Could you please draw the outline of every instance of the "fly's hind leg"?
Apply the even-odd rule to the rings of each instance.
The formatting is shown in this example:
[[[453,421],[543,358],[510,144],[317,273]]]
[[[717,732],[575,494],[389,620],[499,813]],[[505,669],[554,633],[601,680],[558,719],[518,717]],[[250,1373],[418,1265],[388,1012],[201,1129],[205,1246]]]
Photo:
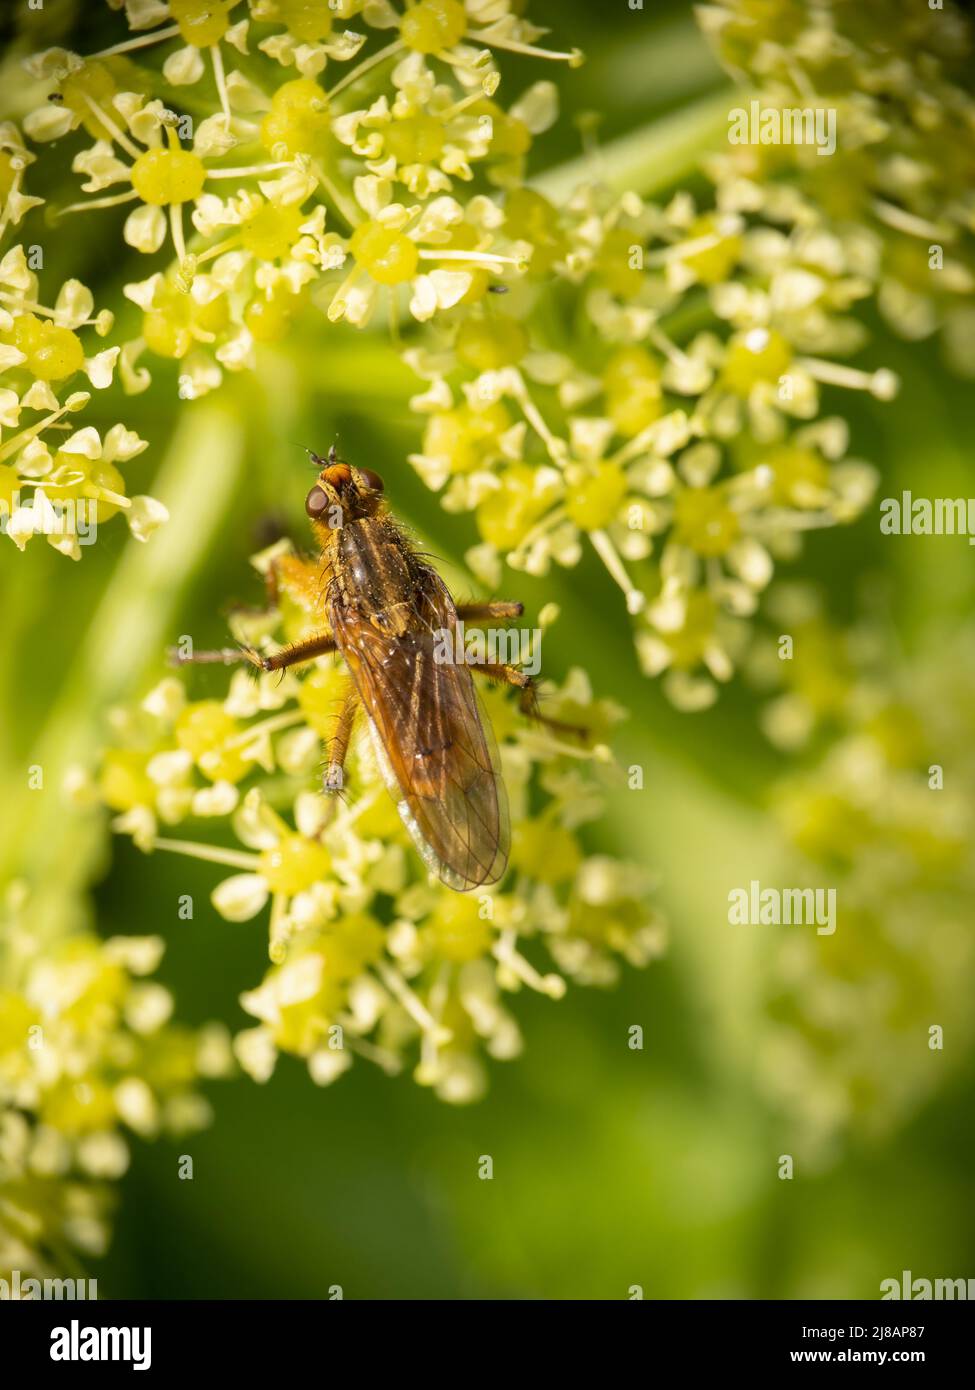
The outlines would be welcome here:
[[[588,732],[585,728],[552,718],[540,712],[538,696],[538,685],[535,678],[514,665],[468,659],[467,663],[474,672],[483,675],[490,680],[517,688],[520,692],[519,705],[522,713],[558,733],[571,735],[581,739],[588,738]]]
[[[457,605],[457,611],[458,617],[465,620],[470,619],[495,619],[503,621],[521,616],[524,611],[524,605],[519,602],[512,602],[500,600],[474,601]]]
[[[474,670],[497,682],[513,686],[521,691],[519,705],[523,713],[555,731],[586,737],[586,731],[581,728],[543,715],[539,709],[537,685],[533,678],[512,664],[483,661],[474,661],[468,658],[468,662]],[[502,621],[510,620],[522,616],[525,606],[518,601],[488,600],[484,601],[473,601],[456,605],[458,618],[462,620],[472,619],[476,620],[491,619]]]

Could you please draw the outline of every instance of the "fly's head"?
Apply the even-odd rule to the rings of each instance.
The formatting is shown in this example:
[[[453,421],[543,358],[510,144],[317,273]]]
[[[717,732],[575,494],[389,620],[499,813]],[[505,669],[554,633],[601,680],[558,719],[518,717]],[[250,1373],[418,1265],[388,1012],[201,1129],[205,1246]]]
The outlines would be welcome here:
[[[321,468],[317,479],[306,498],[306,511],[315,529],[323,543],[335,538],[334,534],[350,522],[376,516],[384,510],[384,484],[382,478],[372,470],[354,467],[338,459],[333,445],[326,459],[311,453],[312,461]]]

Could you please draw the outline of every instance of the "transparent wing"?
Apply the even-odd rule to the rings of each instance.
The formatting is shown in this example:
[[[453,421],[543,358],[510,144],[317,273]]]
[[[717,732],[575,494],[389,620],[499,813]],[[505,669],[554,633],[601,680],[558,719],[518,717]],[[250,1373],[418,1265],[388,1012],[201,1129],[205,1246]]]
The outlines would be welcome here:
[[[371,723],[383,774],[401,815],[427,865],[447,884],[461,892],[498,881],[506,868],[510,839],[506,795],[489,721],[482,714],[469,667],[434,658],[443,651],[441,633],[454,633],[457,612],[443,582],[430,571],[404,631],[396,635],[379,630],[364,618],[334,605],[331,617],[336,639]]]

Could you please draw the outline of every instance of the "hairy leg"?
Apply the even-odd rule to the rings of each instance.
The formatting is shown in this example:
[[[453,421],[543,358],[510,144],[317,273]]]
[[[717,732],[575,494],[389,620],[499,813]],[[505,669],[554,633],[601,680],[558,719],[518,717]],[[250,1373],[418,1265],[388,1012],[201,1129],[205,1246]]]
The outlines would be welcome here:
[[[302,557],[292,552],[285,552],[274,557],[264,575],[265,589],[265,606],[259,607],[235,603],[227,610],[231,613],[247,613],[257,615],[269,612],[279,606],[281,596],[286,595],[301,609],[310,614],[320,613],[323,609],[324,586],[321,561]]]
[[[349,679],[332,728],[327,740],[328,764],[324,781],[324,787],[327,792],[340,792],[345,786],[345,765],[359,703],[358,696],[353,682]]]
[[[581,727],[548,717],[540,712],[538,701],[538,686],[533,676],[526,674],[515,665],[467,660],[472,671],[496,682],[514,687],[520,691],[519,706],[522,712],[556,732],[572,735],[579,738],[586,738],[589,732]]]
[[[322,567],[320,562],[303,558],[292,553],[283,553],[273,560],[265,576],[267,608],[262,610],[235,608],[237,612],[247,611],[254,612],[270,611],[278,606],[281,595],[285,594],[307,613],[321,614],[324,609]],[[245,660],[263,671],[281,670],[335,650],[335,640],[326,629],[311,637],[295,643],[268,657],[245,647],[230,647],[184,654],[177,648],[170,648],[167,655],[171,665],[196,664],[234,664]]]
[[[266,577],[266,582],[269,605],[276,606],[283,593],[299,607],[310,613],[321,612],[324,606],[324,588],[322,562],[316,559],[307,559],[294,554],[285,553],[276,557],[269,568]]]
[[[458,617],[465,620],[470,619],[495,619],[503,621],[521,616],[524,611],[523,603],[498,600],[488,601],[474,601],[457,605]]]
[[[170,664],[174,665],[219,663],[227,665],[247,661],[261,671],[268,672],[282,670],[336,650],[335,637],[329,632],[314,635],[268,656],[245,647],[197,651],[185,655],[179,648],[170,648],[167,654]]]

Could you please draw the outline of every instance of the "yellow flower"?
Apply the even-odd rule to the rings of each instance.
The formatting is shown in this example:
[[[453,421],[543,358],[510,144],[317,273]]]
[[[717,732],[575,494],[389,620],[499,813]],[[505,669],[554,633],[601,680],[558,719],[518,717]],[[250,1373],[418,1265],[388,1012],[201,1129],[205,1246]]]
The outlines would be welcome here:
[[[394,1074],[417,1048],[414,1078],[454,1104],[476,1099],[486,1084],[480,1049],[497,1058],[515,1056],[521,1045],[516,1023],[501,1003],[502,994],[528,986],[555,1000],[564,996],[567,978],[599,984],[613,979],[617,952],[634,965],[645,965],[661,947],[661,923],[647,901],[649,885],[634,869],[586,853],[579,828],[600,814],[604,799],[598,770],[610,757],[605,741],[622,713],[612,702],[596,700],[585,674],[573,670],[563,688],[545,692],[545,714],[590,733],[584,748],[524,719],[500,690],[485,692],[512,806],[511,876],[488,893],[464,896],[434,881],[412,846],[364,730],[353,740],[341,795],[322,790],[322,740],[331,730],[341,675],[334,657],[323,657],[301,676],[234,674],[224,700],[187,701],[181,682],[169,678],[149,693],[139,709],[114,713],[115,745],[106,749],[94,781],[95,797],[118,813],[113,827],[133,836],[143,850],[179,853],[231,870],[212,890],[213,907],[226,921],[248,923],[269,905],[269,969],[240,1002],[257,1023],[238,1034],[234,1049],[242,1067],[258,1082],[269,1079],[280,1051],[300,1055],[317,1084],[329,1084],[360,1055]],[[228,822],[237,844],[170,837],[159,828],[204,815],[211,829]],[[234,624],[238,637],[266,642],[279,630],[279,620],[243,616]],[[538,968],[520,946],[536,936],[558,968]],[[309,617],[294,605],[287,611],[287,637],[296,640]],[[588,922],[586,903],[599,917],[599,928]],[[268,552],[254,561],[266,569]]]

